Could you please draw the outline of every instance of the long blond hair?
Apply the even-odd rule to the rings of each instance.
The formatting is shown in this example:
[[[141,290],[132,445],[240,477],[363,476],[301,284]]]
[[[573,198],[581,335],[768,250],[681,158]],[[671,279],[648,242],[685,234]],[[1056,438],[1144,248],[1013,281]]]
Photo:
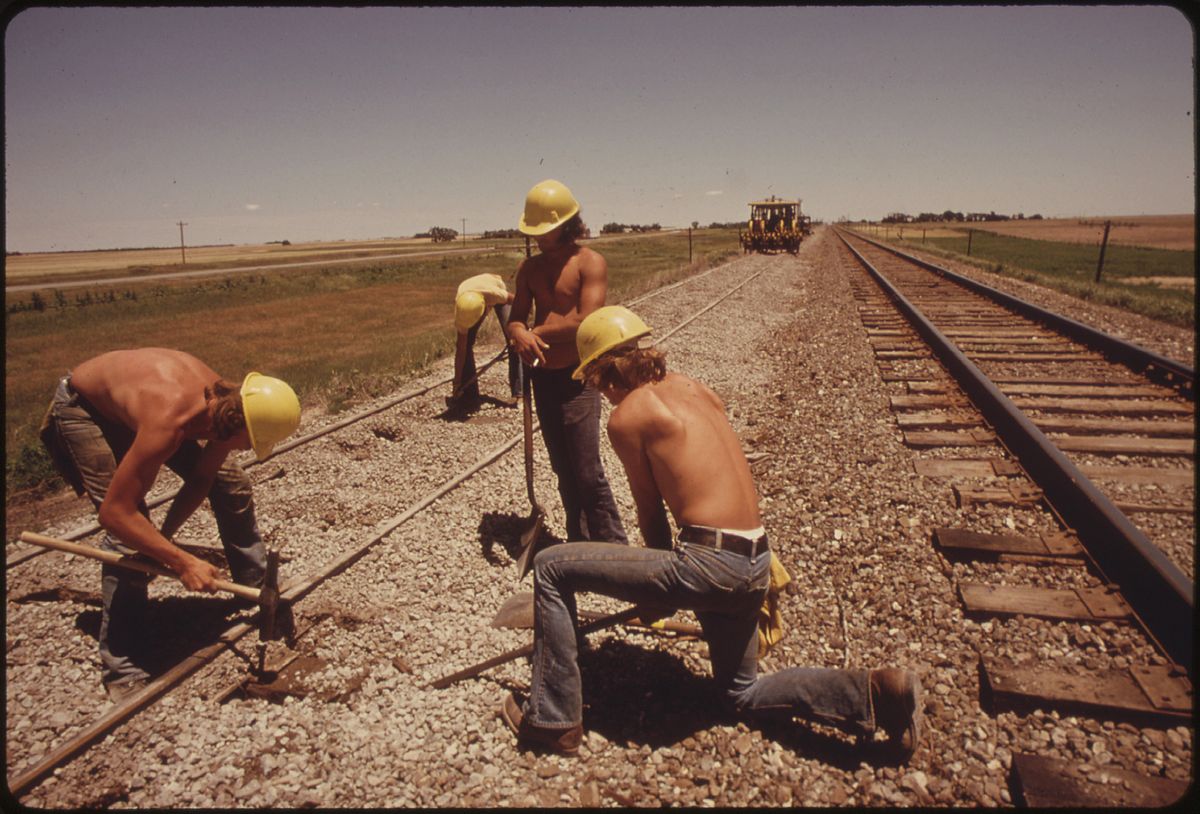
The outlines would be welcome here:
[[[665,353],[651,348],[639,348],[634,345],[617,348],[604,354],[587,366],[582,378],[586,384],[597,389],[616,387],[626,390],[631,390],[644,384],[661,381],[666,375]]]
[[[213,430],[218,440],[228,440],[245,428],[246,424],[239,385],[220,378],[212,385],[205,388],[206,401],[215,398],[216,404],[213,414]]]

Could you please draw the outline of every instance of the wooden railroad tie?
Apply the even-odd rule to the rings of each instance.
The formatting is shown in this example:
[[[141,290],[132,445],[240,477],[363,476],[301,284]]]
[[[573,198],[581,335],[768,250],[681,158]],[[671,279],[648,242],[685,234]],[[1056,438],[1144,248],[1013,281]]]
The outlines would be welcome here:
[[[1172,665],[1148,665],[1131,667],[1128,671],[1111,670],[1083,675],[1073,675],[1045,669],[1000,666],[996,661],[980,656],[981,702],[989,712],[1012,711],[1024,714],[1035,709],[1056,710],[1064,714],[1083,714],[1103,720],[1111,719],[1175,726],[1190,722],[1193,700],[1192,686],[1183,669]]]
[[[993,478],[1021,476],[1023,472],[1018,463],[998,458],[961,459],[936,458],[938,459],[918,459],[912,464],[916,475],[928,477],[968,477]]]
[[[903,432],[904,442],[909,446],[919,448],[955,446],[982,446],[995,444],[997,439],[992,431],[982,428],[978,428],[967,431],[909,431]]]
[[[1112,588],[1095,588],[1053,589],[1024,586],[993,585],[963,582],[959,584],[960,599],[967,613],[991,616],[1009,616],[1022,615],[1055,620],[1071,620],[1088,622],[1123,621],[1131,617],[1132,611],[1118,592]]]
[[[972,487],[955,484],[952,487],[957,506],[961,508],[982,504],[996,504],[1022,506],[1035,505],[1043,499],[1044,492],[1038,487],[1023,483],[1011,483],[1003,486],[987,487]]]
[[[1061,563],[1065,561],[1083,562],[1083,550],[1076,535],[1072,533],[1060,532],[1030,536],[1014,534],[989,534],[949,528],[936,528],[932,536],[934,545],[950,559],[1001,560],[1019,556],[1023,562]]]
[[[1168,778],[1144,776],[1134,772],[1107,767],[1092,767],[1086,773],[1080,765],[1057,759],[1021,753],[1013,754],[1012,775],[1015,802],[1028,808],[1155,808],[1171,806],[1180,800],[1190,786],[1187,782]]]

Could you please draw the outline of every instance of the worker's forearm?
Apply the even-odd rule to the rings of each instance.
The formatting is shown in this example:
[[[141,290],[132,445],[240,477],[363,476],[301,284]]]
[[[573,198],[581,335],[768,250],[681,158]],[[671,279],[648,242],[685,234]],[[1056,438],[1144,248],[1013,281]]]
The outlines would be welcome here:
[[[107,509],[102,505],[99,519],[102,526],[124,544],[160,562],[177,573],[181,573],[186,569],[190,556],[157,530],[151,521],[139,512]]]
[[[639,512],[639,527],[642,533],[643,539],[647,547],[665,550],[672,549],[671,529],[664,510],[643,515]]]

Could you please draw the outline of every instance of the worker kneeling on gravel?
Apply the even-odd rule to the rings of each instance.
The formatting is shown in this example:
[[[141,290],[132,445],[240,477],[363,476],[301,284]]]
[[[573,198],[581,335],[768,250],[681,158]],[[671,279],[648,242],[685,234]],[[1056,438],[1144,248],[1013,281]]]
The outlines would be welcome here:
[[[107,533],[100,547],[127,555],[143,554],[171,568],[189,590],[216,591],[217,568],[174,544],[172,537],[207,497],[214,513],[231,574],[237,583],[260,587],[265,576],[266,552],[256,521],[250,481],[237,462],[225,460],[234,449],[253,449],[260,461],[299,425],[300,406],[294,391],[281,380],[251,371],[239,385],[225,380],[197,358],[175,349],[145,348],[107,352],[86,361],[60,379],[40,434],[57,468],[80,496],[86,493],[98,509],[98,520]],[[105,564],[102,573],[103,612],[99,641],[105,687],[114,702],[145,685],[149,677],[142,667],[142,627],[147,606],[148,575]],[[153,525],[144,499],[165,463],[184,480],[159,530]]]
[[[448,408],[470,413],[479,408],[481,399],[476,374],[474,347],[477,334],[489,306],[493,308],[505,337],[514,295],[508,291],[499,274],[483,273],[466,279],[458,286],[455,302],[454,321],[457,335],[452,393],[445,401]],[[521,359],[516,352],[510,352],[508,360],[508,372],[510,399],[504,404],[514,406],[521,393],[522,383]]]
[[[704,384],[666,369],[663,353],[636,345],[651,329],[624,306],[607,306],[589,315],[579,327],[577,341],[581,363],[574,375],[592,384],[614,405],[607,433],[626,471],[646,548],[590,542],[550,546],[535,557],[535,634],[530,692],[524,703],[512,693],[505,697],[499,714],[523,744],[575,756],[582,741],[581,681],[572,613],[577,592],[593,592],[651,608],[681,608],[695,611],[709,648],[714,680],[737,712],[774,717],[803,717],[866,734],[882,729],[901,758],[910,759],[919,741],[919,681],[913,672],[897,669],[859,670],[795,667],[758,677],[759,617],[770,578],[771,553],[758,509],[758,497],[748,463],[719,398]],[[665,509],[669,509],[680,530],[674,542]]]

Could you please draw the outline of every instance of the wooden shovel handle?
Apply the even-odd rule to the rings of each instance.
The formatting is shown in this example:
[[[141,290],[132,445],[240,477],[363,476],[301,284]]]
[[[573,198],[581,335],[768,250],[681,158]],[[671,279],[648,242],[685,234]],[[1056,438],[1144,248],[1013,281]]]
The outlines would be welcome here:
[[[154,575],[179,579],[176,574],[163,566],[105,550],[31,532],[24,532],[18,537],[21,541],[94,559],[109,564]],[[218,590],[224,591],[255,602],[260,602],[260,590],[224,580],[216,579],[215,583]]]

